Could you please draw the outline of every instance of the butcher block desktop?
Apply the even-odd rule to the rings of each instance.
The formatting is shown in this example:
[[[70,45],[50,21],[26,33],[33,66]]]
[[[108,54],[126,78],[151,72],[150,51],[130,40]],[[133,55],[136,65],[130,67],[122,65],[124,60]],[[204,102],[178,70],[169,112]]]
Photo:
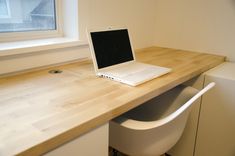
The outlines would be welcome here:
[[[214,55],[173,49],[156,47],[152,47],[136,51],[137,60],[146,63],[172,68],[172,72],[170,73],[135,87],[128,86],[108,79],[96,77],[93,68],[92,62],[88,60],[31,72],[0,78],[0,155],[27,155],[34,156],[43,154],[99,126],[154,97],[159,95],[172,88],[220,64],[225,61],[225,57]]]

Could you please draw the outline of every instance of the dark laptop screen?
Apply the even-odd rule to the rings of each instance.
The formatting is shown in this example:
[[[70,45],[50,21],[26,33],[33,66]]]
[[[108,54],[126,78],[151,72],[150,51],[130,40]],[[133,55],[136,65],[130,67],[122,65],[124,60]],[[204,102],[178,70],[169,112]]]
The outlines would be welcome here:
[[[127,29],[123,29],[119,30],[114,30],[97,32],[93,32],[91,33],[91,37],[93,44],[95,54],[97,63],[99,69],[102,68],[117,64],[122,63],[133,60],[133,56],[129,38],[128,31]]]

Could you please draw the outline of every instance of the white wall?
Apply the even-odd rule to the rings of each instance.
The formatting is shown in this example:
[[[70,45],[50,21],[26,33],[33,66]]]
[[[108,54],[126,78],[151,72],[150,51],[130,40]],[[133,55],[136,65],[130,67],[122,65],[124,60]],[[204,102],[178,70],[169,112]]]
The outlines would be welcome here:
[[[156,9],[155,30],[155,45],[159,46],[190,50],[218,54],[222,55],[226,55],[230,61],[235,61],[235,0],[158,0],[156,5]]]
[[[78,0],[79,4],[79,22],[80,40],[86,40],[86,35],[85,33],[86,27],[94,28],[95,27],[118,26],[125,26],[129,27],[130,33],[133,43],[134,49],[152,46],[154,42],[154,21],[156,1],[154,0],[148,0],[147,2],[142,0]],[[68,61],[74,60],[86,57],[90,55],[88,47],[72,47],[74,48],[57,49],[43,52],[43,51],[36,54],[29,54],[20,56],[8,57],[0,58],[0,74],[9,73],[21,70],[53,64]],[[69,16],[73,19],[73,14]]]
[[[154,26],[155,8],[156,0],[150,0],[146,1],[142,0],[90,0],[90,16],[91,14],[90,25],[92,27],[106,27],[110,25],[113,26],[128,26],[133,43],[134,48],[141,48],[154,45],[154,32],[153,34]]]

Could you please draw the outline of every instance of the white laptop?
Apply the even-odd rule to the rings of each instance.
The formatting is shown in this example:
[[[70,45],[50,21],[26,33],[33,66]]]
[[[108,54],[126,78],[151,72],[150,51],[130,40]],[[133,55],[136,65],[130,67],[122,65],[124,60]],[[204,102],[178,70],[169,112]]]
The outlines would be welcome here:
[[[108,78],[113,80],[133,86],[135,86],[165,74],[171,71],[171,69],[163,67],[147,64],[142,63],[136,61],[134,53],[132,49],[131,44],[128,33],[128,31],[125,27],[120,29],[93,30],[88,31],[88,36],[91,53],[96,75],[100,77]]]

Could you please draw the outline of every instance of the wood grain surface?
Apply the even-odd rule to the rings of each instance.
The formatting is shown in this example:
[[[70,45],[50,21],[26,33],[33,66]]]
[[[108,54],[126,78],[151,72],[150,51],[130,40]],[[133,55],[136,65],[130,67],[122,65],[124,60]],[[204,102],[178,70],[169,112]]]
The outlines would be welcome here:
[[[223,62],[226,57],[200,53],[157,47],[152,47],[136,51],[138,61],[156,65],[168,67],[174,69],[171,73],[147,82],[136,87],[133,87],[106,79],[95,77],[91,61],[84,61],[37,71],[18,75],[0,78],[0,156],[13,155],[18,155],[37,156],[49,151],[77,137],[123,113],[164,92],[186,81]],[[59,74],[50,74],[47,72],[54,69],[58,69],[64,71]]]

